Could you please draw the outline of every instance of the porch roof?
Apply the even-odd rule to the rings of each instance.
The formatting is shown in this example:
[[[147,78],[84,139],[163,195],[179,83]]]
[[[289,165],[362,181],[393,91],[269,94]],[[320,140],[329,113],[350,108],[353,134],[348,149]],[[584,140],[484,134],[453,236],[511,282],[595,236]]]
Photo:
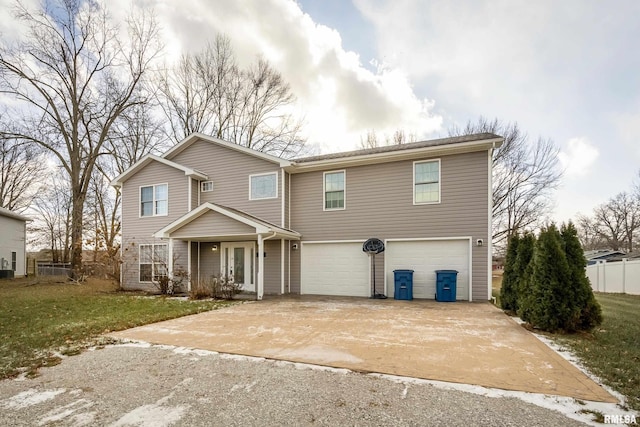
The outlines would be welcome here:
[[[212,203],[206,202],[156,232],[153,236],[157,238],[171,238],[178,234],[180,240],[204,241],[227,241],[256,239],[258,235],[265,235],[270,234],[275,237],[297,240],[302,236],[297,232],[283,228],[237,209],[232,208]],[[230,230],[227,226],[225,230],[217,229],[214,223],[205,227],[191,227],[186,231],[186,226],[193,223],[199,218],[210,212],[214,212],[224,216],[227,223],[231,220],[241,226],[236,230]],[[178,233],[183,227],[185,232]]]

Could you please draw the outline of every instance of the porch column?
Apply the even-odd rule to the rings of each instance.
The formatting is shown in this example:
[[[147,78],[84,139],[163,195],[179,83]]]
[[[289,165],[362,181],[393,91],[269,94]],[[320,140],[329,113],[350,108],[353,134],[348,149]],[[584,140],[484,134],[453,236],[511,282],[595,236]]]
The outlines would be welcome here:
[[[192,255],[191,240],[188,240],[187,245],[188,243],[187,252],[187,291],[191,292],[192,282],[192,267],[191,269],[192,261]]]
[[[167,262],[168,266],[167,268],[167,272],[169,279],[172,279],[173,275],[173,238],[169,238],[168,247],[168,257]]]
[[[256,296],[257,300],[262,300],[264,292],[264,247],[263,236],[260,234],[258,234],[258,266],[257,289]]]

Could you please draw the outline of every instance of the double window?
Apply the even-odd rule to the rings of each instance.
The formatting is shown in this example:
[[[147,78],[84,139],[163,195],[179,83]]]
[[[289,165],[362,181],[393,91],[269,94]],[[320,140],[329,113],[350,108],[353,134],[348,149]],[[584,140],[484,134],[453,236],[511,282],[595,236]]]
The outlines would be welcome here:
[[[433,160],[431,161],[426,161],[414,162],[414,204],[440,203],[440,160]]]
[[[157,282],[160,277],[166,277],[167,273],[168,257],[168,253],[167,244],[141,244],[139,247],[139,282]]]
[[[345,186],[346,182],[345,177],[345,171],[324,172],[324,210],[338,210],[345,209]]]
[[[145,186],[140,188],[140,217],[153,216],[163,216],[168,214],[168,184],[158,184],[160,185]]]
[[[277,185],[278,187],[277,178],[278,174],[274,172],[272,173],[250,175],[250,200],[256,200],[277,198]]]

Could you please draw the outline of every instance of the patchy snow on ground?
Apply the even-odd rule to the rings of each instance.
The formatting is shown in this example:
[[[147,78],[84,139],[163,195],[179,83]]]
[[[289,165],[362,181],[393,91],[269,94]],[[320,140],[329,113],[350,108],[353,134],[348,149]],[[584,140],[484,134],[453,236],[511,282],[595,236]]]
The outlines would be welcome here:
[[[173,393],[160,399],[156,403],[141,406],[131,411],[124,415],[117,421],[110,426],[113,427],[124,427],[128,426],[147,427],[163,427],[168,426],[178,421],[184,416],[185,412],[188,408],[188,405],[168,406],[164,404],[172,399]]]
[[[59,389],[45,390],[39,391],[35,389],[30,389],[2,401],[0,401],[0,407],[4,407],[10,409],[20,409],[24,408],[48,401],[67,390],[61,388]]]

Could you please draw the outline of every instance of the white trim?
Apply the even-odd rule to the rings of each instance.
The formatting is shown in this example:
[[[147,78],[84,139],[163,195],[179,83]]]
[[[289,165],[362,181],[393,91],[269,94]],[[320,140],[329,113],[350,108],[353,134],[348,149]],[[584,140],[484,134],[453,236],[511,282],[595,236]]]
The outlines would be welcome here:
[[[281,294],[285,294],[285,281],[284,277],[285,269],[284,259],[285,253],[285,240],[281,238],[280,240],[281,246],[281,252],[280,256],[281,260]]]
[[[285,173],[284,169],[281,169],[281,183],[282,187],[281,192],[281,225],[284,229],[286,227],[285,222]]]
[[[142,158],[113,180],[110,184],[116,187],[121,187],[125,181],[130,177],[128,176],[135,174],[140,169],[148,164],[152,161],[156,161],[163,164],[174,168],[183,171],[186,176],[193,176],[200,179],[208,179],[208,176],[194,169],[189,168],[161,157],[151,154],[147,154]]]
[[[226,141],[207,135],[195,131],[162,155],[162,158],[168,159],[173,155],[181,152],[192,144],[198,140],[201,140],[244,153],[277,164],[282,167],[290,166],[291,162],[287,160],[245,147],[241,145]]]
[[[173,257],[173,246],[174,240],[173,238],[169,238],[168,245],[168,259],[167,263],[168,265],[167,270],[167,274],[170,279],[173,278],[173,268],[174,264]]]
[[[200,269],[201,251],[201,243],[202,242],[198,241],[198,249],[197,268],[197,276],[198,284],[200,281]]]
[[[188,244],[187,251],[187,263],[188,261],[187,270],[187,291],[190,292],[192,288],[192,257],[191,240],[188,240],[187,243]]]
[[[288,179],[289,183],[288,188],[288,198],[287,196],[288,202],[288,207],[287,205],[288,213],[288,223],[286,228],[290,229],[291,227],[291,175],[289,172]]]
[[[323,211],[327,212],[332,211],[339,211],[346,210],[346,192],[347,182],[346,173],[346,169],[342,169],[338,170],[334,170],[328,171],[323,172],[323,195],[322,199],[323,207]],[[337,173],[343,173],[344,177],[343,182],[344,182],[343,195],[343,208],[326,208],[326,174],[335,174]]]
[[[190,175],[188,178],[188,196],[187,211],[191,211],[192,209],[192,178]]]
[[[472,268],[472,261],[473,257],[472,250],[472,236],[459,236],[455,237],[446,237],[424,238],[400,238],[384,239],[385,248],[389,242],[398,242],[427,241],[437,241],[468,240],[468,268],[469,272],[468,283],[468,301],[472,302],[472,279],[473,275]],[[388,282],[387,284],[388,268],[388,257],[384,256],[384,288],[386,293]]]
[[[288,260],[287,267],[288,265],[287,271],[288,269],[288,280],[287,278],[288,287],[287,285],[289,295],[291,292],[291,244],[289,240],[287,245],[288,247]]]
[[[255,261],[255,240],[244,240],[242,241],[230,241],[220,242],[220,249],[219,251],[221,272],[226,275],[230,266],[225,264],[225,249],[243,248],[244,250],[245,261],[244,265],[245,273],[245,277],[242,290],[252,292],[256,292]],[[229,250],[229,259],[234,256]],[[246,283],[248,277],[250,283]],[[235,279],[235,271],[233,275]]]
[[[413,185],[412,189],[413,195],[413,205],[429,205],[440,204],[442,201],[442,166],[440,157],[435,159],[418,160],[413,161],[412,178]],[[415,177],[416,173],[415,169],[417,164],[422,163],[430,163],[433,162],[438,162],[438,201],[432,202],[416,202],[416,184]]]
[[[162,183],[147,185],[139,185],[138,208],[138,212],[139,218],[162,217],[169,215],[169,187],[168,182],[164,182],[166,183]],[[167,214],[156,214],[156,209],[155,202],[156,204],[155,193],[156,195],[155,188],[157,186],[161,186],[166,184],[167,188]],[[141,198],[141,188],[153,187],[152,214],[143,216],[141,206],[142,201]]]
[[[213,192],[214,190],[213,182],[212,180],[208,180],[206,181],[200,181],[199,190],[201,193],[206,192]],[[211,189],[205,190],[204,188],[205,184],[209,184],[211,185]]]
[[[257,238],[258,242],[258,272],[256,288],[256,300],[262,300],[264,293],[264,240],[262,234],[258,234]]]
[[[264,200],[277,199],[279,191],[278,190],[278,175],[277,171],[273,172],[254,174],[249,174],[249,200],[251,201]],[[264,197],[258,198],[252,198],[252,187],[251,182],[252,178],[257,177],[264,176],[268,176],[270,175],[275,176],[276,181],[274,186],[275,190],[275,196]]]

